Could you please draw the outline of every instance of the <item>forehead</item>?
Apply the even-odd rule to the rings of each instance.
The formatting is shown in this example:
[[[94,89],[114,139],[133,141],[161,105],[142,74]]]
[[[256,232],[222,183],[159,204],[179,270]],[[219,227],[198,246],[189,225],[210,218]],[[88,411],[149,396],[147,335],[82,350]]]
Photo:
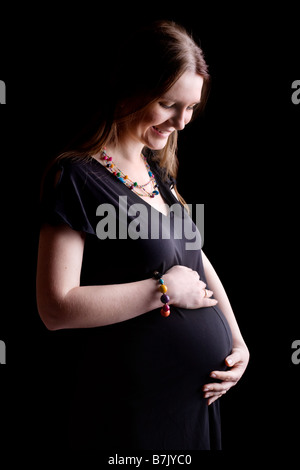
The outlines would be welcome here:
[[[185,72],[173,85],[163,96],[163,98],[173,101],[187,102],[189,104],[196,103],[200,101],[203,84],[203,77],[195,73],[191,72]]]

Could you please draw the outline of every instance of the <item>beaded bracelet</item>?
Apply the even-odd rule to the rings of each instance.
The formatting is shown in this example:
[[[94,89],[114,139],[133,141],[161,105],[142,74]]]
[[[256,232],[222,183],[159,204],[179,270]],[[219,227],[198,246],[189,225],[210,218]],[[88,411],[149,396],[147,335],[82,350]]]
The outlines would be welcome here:
[[[159,281],[159,286],[158,290],[162,293],[161,300],[160,298],[161,301],[164,305],[162,309],[161,310],[161,315],[164,317],[169,317],[171,312],[170,311],[170,307],[168,304],[170,301],[169,295],[168,297],[167,292],[168,289],[164,282],[162,278],[163,275],[157,271],[155,271],[154,274],[154,278]]]

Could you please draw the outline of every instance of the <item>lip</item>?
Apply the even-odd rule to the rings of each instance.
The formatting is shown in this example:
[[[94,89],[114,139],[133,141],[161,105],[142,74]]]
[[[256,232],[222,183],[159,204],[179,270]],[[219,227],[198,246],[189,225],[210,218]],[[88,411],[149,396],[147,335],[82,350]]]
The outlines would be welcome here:
[[[152,126],[152,130],[156,133],[155,134],[161,137],[168,137],[171,133],[173,131],[165,130],[161,130],[156,127],[157,126]]]

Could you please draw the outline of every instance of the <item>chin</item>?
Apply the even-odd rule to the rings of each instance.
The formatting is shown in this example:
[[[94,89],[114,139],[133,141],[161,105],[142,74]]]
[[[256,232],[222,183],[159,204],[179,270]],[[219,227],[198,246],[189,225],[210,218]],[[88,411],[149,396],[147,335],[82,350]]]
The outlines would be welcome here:
[[[173,133],[171,133],[164,137],[160,136],[156,136],[151,127],[149,134],[148,132],[144,137],[143,141],[145,146],[154,151],[158,151],[164,149],[169,141],[170,138]]]
[[[152,144],[154,145],[150,144],[146,144],[146,146],[150,149],[154,151],[158,151],[164,149],[166,147],[167,141],[164,145],[160,145],[156,144],[157,145]]]
[[[165,148],[169,140],[169,138],[163,140],[161,139],[160,139],[156,141],[146,139],[145,141],[145,145],[150,149],[154,151],[156,151],[161,150]]]

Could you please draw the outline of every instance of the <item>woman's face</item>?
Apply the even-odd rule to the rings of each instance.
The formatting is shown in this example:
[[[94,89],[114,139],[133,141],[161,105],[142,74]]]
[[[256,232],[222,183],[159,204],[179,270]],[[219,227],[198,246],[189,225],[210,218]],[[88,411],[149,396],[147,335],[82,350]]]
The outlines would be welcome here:
[[[203,78],[199,75],[192,72],[185,72],[166,93],[148,107],[144,113],[142,119],[130,123],[126,130],[126,137],[129,137],[153,150],[159,150],[165,147],[170,134],[176,130],[182,130],[191,119],[193,114],[193,108],[200,102],[203,83]]]

